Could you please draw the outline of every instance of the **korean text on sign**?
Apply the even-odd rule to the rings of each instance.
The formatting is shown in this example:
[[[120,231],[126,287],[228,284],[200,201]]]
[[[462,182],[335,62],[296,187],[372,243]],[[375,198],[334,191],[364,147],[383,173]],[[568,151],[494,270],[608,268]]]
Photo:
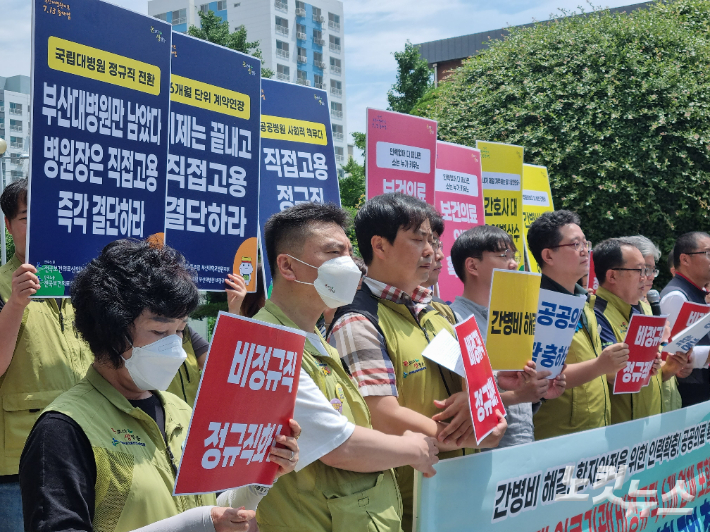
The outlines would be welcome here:
[[[582,297],[540,289],[532,357],[539,370],[548,370],[552,373],[547,379],[552,379],[559,374],[563,366],[586,300]]]
[[[292,418],[305,338],[305,332],[259,322],[220,312],[205,367],[176,484],[176,494],[213,492],[249,484],[271,485],[278,466],[268,460],[269,452],[278,434],[291,434],[288,421]]]
[[[497,388],[482,336],[474,317],[470,318],[456,326],[456,330],[464,364],[469,394],[469,401],[477,443],[481,442],[498,424],[497,410],[505,416],[505,411]]]
[[[614,383],[613,394],[630,393],[635,393],[648,384],[653,363],[658,355],[666,320],[666,316],[644,316],[636,314],[631,318],[624,342],[629,346],[629,359],[625,367],[617,373]]]

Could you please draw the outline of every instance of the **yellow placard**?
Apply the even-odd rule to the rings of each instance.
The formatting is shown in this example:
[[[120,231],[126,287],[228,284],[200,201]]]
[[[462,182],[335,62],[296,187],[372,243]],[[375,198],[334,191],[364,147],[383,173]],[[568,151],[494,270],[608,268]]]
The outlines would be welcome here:
[[[543,166],[524,164],[523,173],[523,213],[525,249],[527,259],[530,271],[540,273],[539,266],[530,252],[527,247],[527,234],[530,226],[542,213],[554,211],[554,208],[547,168]]]
[[[171,84],[170,97],[172,101],[248,120],[250,116],[250,96],[206,83],[173,74],[171,78]]]
[[[48,66],[52,69],[154,95],[160,95],[161,71],[159,67],[120,55],[52,36],[48,40]]]
[[[261,137],[271,139],[323,145],[327,145],[327,137],[325,125],[321,123],[266,115],[262,115],[261,120]]]
[[[540,288],[541,275],[535,273],[495,269],[493,273],[489,310],[486,347],[493,370],[522,370],[528,361],[532,359],[536,315]]]
[[[524,246],[523,235],[522,181],[524,148],[520,146],[484,141],[477,141],[476,146],[481,152],[482,174],[482,185],[484,196],[485,223],[501,228],[511,236],[517,248],[522,253]]]

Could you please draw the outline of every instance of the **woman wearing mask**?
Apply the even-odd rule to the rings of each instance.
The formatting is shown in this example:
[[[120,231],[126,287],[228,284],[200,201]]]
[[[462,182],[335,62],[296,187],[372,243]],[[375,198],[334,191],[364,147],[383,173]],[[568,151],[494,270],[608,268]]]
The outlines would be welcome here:
[[[20,478],[26,531],[101,530],[157,532],[162,531],[245,531],[255,512],[239,507],[255,507],[261,494],[249,486],[228,493],[227,501],[236,507],[217,507],[214,495],[172,496],[174,483],[192,411],[185,402],[165,391],[186,357],[181,338],[189,314],[198,304],[198,292],[185,266],[184,257],[169,247],[156,248],[145,242],[122,240],[111,243],[77,276],[72,286],[72,302],[76,310],[76,326],[96,357],[84,380],[55,400],[39,418],[29,437],[20,463]],[[294,469],[298,450],[295,438],[279,436],[276,440],[287,448],[271,448],[270,459],[280,464],[280,475]],[[300,434],[300,428],[292,421],[293,434]]]

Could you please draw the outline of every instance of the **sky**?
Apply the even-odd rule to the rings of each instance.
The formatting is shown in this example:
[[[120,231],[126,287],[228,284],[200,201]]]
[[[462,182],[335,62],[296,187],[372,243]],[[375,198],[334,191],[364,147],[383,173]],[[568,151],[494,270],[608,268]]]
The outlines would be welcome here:
[[[475,0],[344,0],[344,37],[347,121],[348,132],[364,131],[366,107],[387,109],[387,92],[396,80],[396,65],[393,52],[403,50],[407,40],[415,44],[548,19],[560,9],[575,11],[582,2],[578,0],[499,0],[495,2]],[[2,13],[3,23],[0,30],[0,76],[29,75],[31,62],[31,0],[2,0]],[[113,0],[114,4],[142,13],[147,13],[147,0]],[[602,0],[597,7],[617,7],[636,3],[640,0]],[[593,9],[586,3],[583,8],[587,11]]]

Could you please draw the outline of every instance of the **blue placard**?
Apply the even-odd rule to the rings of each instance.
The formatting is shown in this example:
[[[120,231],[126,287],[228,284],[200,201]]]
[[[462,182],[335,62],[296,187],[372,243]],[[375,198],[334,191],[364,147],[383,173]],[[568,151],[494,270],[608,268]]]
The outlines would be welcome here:
[[[166,243],[182,252],[192,267],[195,281],[201,290],[221,291],[225,289],[224,281],[228,273],[235,272],[244,275],[248,291],[256,292],[257,247],[259,179],[260,61],[256,58],[195,38],[174,32],[173,39],[169,149],[167,174]]]
[[[259,216],[262,241],[264,224],[271,215],[299,203],[311,201],[315,202],[340,204],[339,186],[334,152],[328,100],[326,91],[294,84],[264,79],[262,83],[261,154],[261,189],[259,199]],[[265,286],[270,287],[272,277],[268,262],[264,254]]]
[[[42,288],[36,296],[65,296],[75,274],[110,242],[122,238],[145,238],[163,232],[165,205],[165,175],[167,154],[169,101],[171,31],[170,24],[96,0],[75,0],[70,3],[33,1],[32,122],[27,260],[37,267]]]

